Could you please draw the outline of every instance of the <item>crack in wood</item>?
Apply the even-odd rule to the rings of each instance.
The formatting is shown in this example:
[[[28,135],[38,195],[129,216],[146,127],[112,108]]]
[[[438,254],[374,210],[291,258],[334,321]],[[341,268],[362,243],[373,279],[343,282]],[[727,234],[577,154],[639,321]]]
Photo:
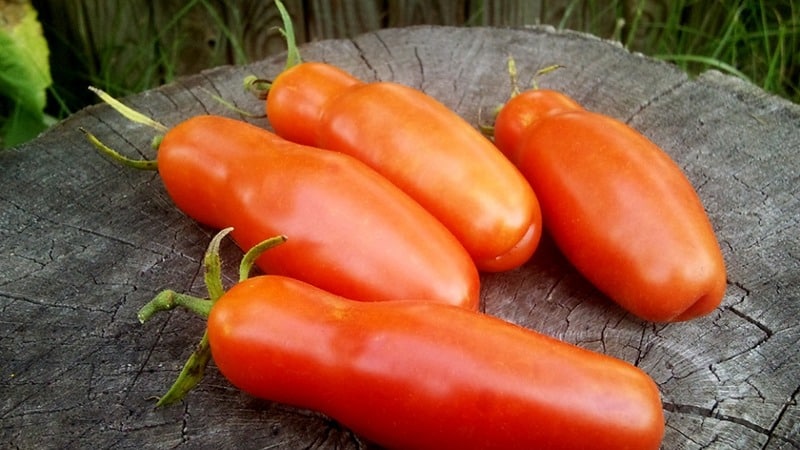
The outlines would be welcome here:
[[[758,321],[751,317],[747,314],[739,310],[733,306],[725,308],[734,314],[747,322],[753,325],[764,333],[765,336],[756,343],[753,347],[754,348],[760,345],[774,335],[774,331],[769,327],[761,322]],[[748,290],[740,285],[736,285],[745,291],[745,295],[746,297],[750,295]]]
[[[694,405],[665,402],[663,404],[664,410],[674,413],[713,419],[735,424],[756,432],[767,437],[767,439],[775,439],[797,446],[799,441],[789,436],[776,435],[774,432],[775,425],[770,428],[765,428],[746,419],[730,415],[720,413],[716,411],[716,403],[712,408],[708,408]]]
[[[767,441],[765,443],[762,449],[767,449],[776,437],[776,431],[778,427],[782,422],[785,415],[788,412],[789,408],[798,405],[798,396],[800,396],[800,385],[798,385],[786,401],[777,416],[774,422],[770,427]],[[800,448],[800,436],[785,436],[787,437],[777,436],[778,439],[789,443],[796,448]]]
[[[623,119],[623,122],[629,125],[643,112],[653,105],[657,103],[662,99],[670,96],[683,87],[689,82],[689,78],[682,78],[653,95],[638,105],[638,107],[629,115]]]
[[[362,47],[356,39],[350,39],[350,41],[357,51],[358,56],[368,70],[372,71],[372,80],[378,80],[379,78],[378,71],[372,64],[369,59],[366,55],[367,52]],[[373,33],[369,33],[370,36],[374,36],[383,46],[390,55],[391,51],[389,48],[381,39],[377,34]],[[390,71],[392,70],[390,65],[389,67]]]
[[[510,49],[523,64],[556,61],[570,68],[545,81],[602,111],[615,112],[646,128],[656,138],[692,149],[681,163],[699,180],[729,265],[729,292],[724,306],[707,318],[684,324],[639,324],[590,287],[555,251],[546,251],[521,269],[509,274],[485,276],[483,308],[523,326],[617,352],[652,372],[666,400],[668,434],[663,449],[742,446],[748,448],[800,447],[797,431],[797,311],[798,286],[793,282],[800,256],[793,232],[797,225],[797,151],[800,139],[796,125],[800,108],[764,96],[758,89],[709,74],[696,82],[665,66],[581,35],[540,30],[460,30],[425,27],[382,31],[347,40],[311,43],[305,49],[350,72],[406,83],[422,83],[467,117],[509,80],[498,64]],[[109,442],[128,449],[162,444],[212,447],[223,439],[232,446],[248,445],[267,419],[283,426],[281,433],[260,436],[257,445],[298,448],[364,448],[349,431],[328,430],[319,416],[245,399],[215,371],[216,385],[205,384],[188,399],[181,418],[181,409],[152,411],[148,394],[161,393],[176,374],[192,342],[173,330],[196,330],[199,324],[170,315],[146,329],[135,324],[134,305],[162,285],[186,292],[202,292],[201,254],[212,233],[176,211],[155,175],[133,175],[94,153],[76,130],[81,125],[127,154],[149,154],[147,134],[103,106],[93,106],[67,119],[26,147],[0,152],[0,176],[6,189],[0,196],[0,246],[5,257],[0,307],[5,315],[0,350],[8,362],[0,384],[1,441],[29,449],[45,433],[52,446],[104,447]],[[217,110],[201,91],[236,93],[242,68],[226,68],[125,99],[174,120],[199,111]],[[278,73],[284,60],[276,57],[254,65],[266,73]],[[122,204],[132,195],[153,201],[145,205]],[[211,423],[216,432],[199,429]],[[146,225],[131,231],[131,223]],[[28,317],[19,310],[36,310]]]

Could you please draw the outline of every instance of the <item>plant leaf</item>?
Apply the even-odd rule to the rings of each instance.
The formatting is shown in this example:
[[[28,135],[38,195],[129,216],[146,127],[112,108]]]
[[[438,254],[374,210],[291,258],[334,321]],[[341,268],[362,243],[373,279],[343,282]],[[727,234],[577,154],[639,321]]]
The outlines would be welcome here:
[[[35,11],[29,2],[5,4],[0,11],[0,65],[0,96],[11,101],[10,116],[3,118],[3,146],[15,145],[34,137],[47,126],[44,111],[46,100],[46,90],[52,83],[49,64],[49,50]]]

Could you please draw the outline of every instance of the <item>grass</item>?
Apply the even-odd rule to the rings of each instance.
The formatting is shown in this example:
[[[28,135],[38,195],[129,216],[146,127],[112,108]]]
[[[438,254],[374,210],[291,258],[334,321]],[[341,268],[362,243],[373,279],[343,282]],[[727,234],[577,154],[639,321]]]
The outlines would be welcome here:
[[[85,88],[96,86],[116,97],[120,97],[153,88],[169,82],[186,72],[182,69],[193,55],[186,55],[187,42],[198,37],[187,33],[187,29],[202,28],[214,31],[196,44],[195,48],[204,46],[211,51],[201,57],[203,65],[195,68],[202,69],[224,64],[242,64],[250,61],[243,48],[246,19],[238,8],[229,8],[224,11],[230,16],[225,18],[212,0],[190,0],[185,3],[171,2],[177,9],[168,17],[159,19],[158,2],[148,11],[141,11],[139,2],[109,2],[110,6],[105,11],[91,10],[84,5],[70,10],[74,30],[57,30],[44,24],[54,53],[62,52],[71,63],[58,65],[60,70],[53,73],[55,82],[50,91],[52,114],[62,117],[98,100]],[[140,22],[131,24],[131,20]]]
[[[703,2],[695,0],[670,1],[671,12],[663,23],[649,24],[652,37],[644,42],[628,44],[642,46],[641,50],[654,57],[674,62],[690,73],[697,73],[708,68],[714,68],[750,80],[769,92],[800,102],[800,73],[798,69],[800,54],[800,11],[794,1],[773,1]]]
[[[569,28],[620,41],[626,48],[676,64],[690,74],[695,75],[707,69],[715,69],[750,81],[768,91],[800,104],[800,7],[795,0],[664,0],[565,0],[559,8],[549,11],[542,8],[533,22],[550,24],[560,29]],[[551,5],[559,2],[541,3]]]
[[[793,0],[746,0],[740,1],[700,0],[649,1],[643,0],[563,0],[560,7],[539,11],[533,22],[550,24],[559,28],[570,28],[621,41],[627,48],[674,63],[692,75],[711,68],[751,81],[767,91],[800,103],[800,10]],[[187,21],[203,21],[216,32],[212,37],[215,48],[207,62],[208,66],[228,63],[241,64],[253,59],[245,50],[245,38],[248,28],[248,14],[231,5],[223,10],[212,0],[190,0],[174,11],[170,17],[155,25],[152,18],[147,23],[137,24],[145,31],[137,38],[114,34],[114,30],[131,29],[122,25],[132,17],[148,17],[148,13],[117,10],[110,21],[106,36],[90,28],[93,19],[85,9],[79,15],[80,36],[93,36],[92,44],[57,35],[77,62],[66,84],[57,84],[51,91],[53,114],[62,117],[95,100],[84,88],[90,83],[118,97],[152,88],[170,81],[180,74],[186,58],[186,42],[197,37],[185,34]],[[479,24],[490,25],[482,19],[482,9],[488,7],[487,0],[469,2],[465,25]],[[411,18],[393,23],[416,23]],[[151,18],[156,11],[148,11]]]

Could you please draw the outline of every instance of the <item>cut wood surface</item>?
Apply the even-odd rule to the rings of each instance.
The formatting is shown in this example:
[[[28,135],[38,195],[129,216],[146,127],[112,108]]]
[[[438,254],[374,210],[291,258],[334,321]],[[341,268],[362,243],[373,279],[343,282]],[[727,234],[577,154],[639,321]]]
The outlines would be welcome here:
[[[584,281],[546,238],[532,260],[518,271],[482,276],[483,311],[577,345],[630,361],[649,373],[660,387],[667,423],[663,449],[787,449],[800,447],[800,233],[798,227],[800,204],[800,107],[731,77],[710,71],[693,80],[671,65],[630,53],[615,44],[581,34],[548,29],[459,28],[422,26],[370,32],[352,39],[314,42],[301,48],[305,59],[331,62],[366,80],[390,80],[416,87],[441,100],[477,127],[510,92],[505,59],[513,54],[524,83],[536,69],[556,63],[565,67],[538,80],[541,87],[561,89],[589,108],[625,121],[664,148],[686,172],[703,201],[719,239],[728,268],[728,287],[722,306],[705,318],[677,324],[652,324],[627,314]],[[126,155],[153,158],[150,129],[132,123],[100,104],[78,112],[27,145],[0,154],[0,420],[5,448],[191,448],[356,449],[370,446],[342,426],[318,414],[253,398],[232,387],[211,364],[205,379],[181,404],[155,409],[153,399],[168,388],[203,331],[204,321],[184,311],[165,313],[141,326],[135,312],[163,288],[203,295],[200,259],[214,231],[198,225],[175,208],[156,174],[122,167],[97,154],[77,128],[84,127]],[[171,126],[193,115],[209,113],[240,117],[213,98],[218,96],[261,116],[240,118],[268,127],[261,102],[242,90],[242,79],[250,74],[274,78],[285,63],[281,54],[244,67],[220,67],[126,99],[129,105]],[[241,252],[228,242],[223,245],[227,282],[231,285]]]

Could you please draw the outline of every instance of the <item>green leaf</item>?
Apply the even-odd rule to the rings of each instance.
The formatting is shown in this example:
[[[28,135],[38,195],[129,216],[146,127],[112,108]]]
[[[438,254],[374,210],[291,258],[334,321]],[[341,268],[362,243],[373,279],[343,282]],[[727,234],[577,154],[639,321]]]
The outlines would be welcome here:
[[[46,100],[46,90],[52,83],[49,64],[49,50],[34,8],[26,1],[0,4],[0,103],[9,105],[1,109],[6,116],[0,118],[2,122],[2,133],[0,137],[3,146],[12,146],[34,137],[48,126],[44,111]]]
[[[0,148],[5,147],[12,147],[31,140],[48,127],[47,119],[42,112],[33,111],[23,108],[18,104],[13,106],[7,117],[0,118]]]

